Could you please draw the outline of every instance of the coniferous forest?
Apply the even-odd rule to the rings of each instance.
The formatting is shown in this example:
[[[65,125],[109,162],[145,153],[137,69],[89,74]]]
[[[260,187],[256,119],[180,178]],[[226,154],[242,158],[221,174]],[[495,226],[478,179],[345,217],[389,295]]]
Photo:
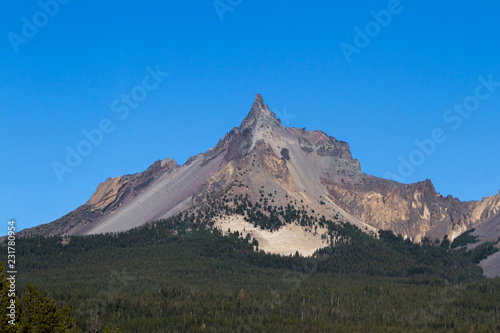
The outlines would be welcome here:
[[[40,328],[45,313],[56,313],[67,327],[59,331],[110,332],[109,327],[124,332],[500,332],[500,279],[485,279],[477,263],[496,250],[493,243],[483,244],[468,252],[465,245],[477,241],[468,233],[451,243],[446,239],[436,243],[425,239],[420,245],[386,230],[370,236],[350,224],[310,216],[294,207],[266,209],[269,215],[255,213],[254,209],[259,203],[250,204],[240,196],[227,207],[223,198],[210,203],[196,213],[188,212],[122,233],[73,237],[33,237],[20,239],[16,245],[20,310],[25,326],[14,332],[60,332],[55,329]],[[224,236],[207,222],[222,211],[242,215],[264,228],[275,229],[281,221],[306,225],[320,224],[328,227],[329,236],[336,239],[335,243],[309,257],[273,255],[258,251],[258,241],[245,239],[234,233]],[[43,300],[36,303],[42,310],[27,305],[32,298]]]

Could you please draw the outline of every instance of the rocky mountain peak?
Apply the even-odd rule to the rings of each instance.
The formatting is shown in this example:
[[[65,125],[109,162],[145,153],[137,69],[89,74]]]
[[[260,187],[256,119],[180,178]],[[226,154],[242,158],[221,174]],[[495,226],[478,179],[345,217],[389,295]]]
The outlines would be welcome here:
[[[348,143],[338,140],[319,130],[313,131],[283,126],[280,121],[265,103],[261,95],[257,94],[248,114],[239,127],[232,128],[217,145],[206,152],[192,157],[183,166],[170,159],[156,162],[142,173],[109,179],[100,185],[88,202],[74,211],[49,225],[39,227],[23,232],[50,235],[65,233],[77,235],[125,230],[196,207],[205,196],[236,188],[239,195],[249,195],[249,199],[256,202],[262,198],[264,186],[266,193],[275,193],[275,206],[286,205],[293,199],[304,202],[317,213],[335,219],[340,211],[345,220],[363,228],[389,229],[404,236],[418,241],[424,237],[439,238],[446,234],[451,238],[500,212],[500,195],[488,197],[480,201],[462,202],[452,196],[445,198],[438,194],[430,180],[412,184],[403,184],[369,175],[361,172],[359,161],[353,158]]]
[[[281,125],[281,121],[277,119],[275,115],[264,102],[263,98],[260,94],[256,94],[254,102],[250,111],[246,117],[243,121],[240,127],[242,129],[246,129],[254,126],[258,123],[278,124]]]

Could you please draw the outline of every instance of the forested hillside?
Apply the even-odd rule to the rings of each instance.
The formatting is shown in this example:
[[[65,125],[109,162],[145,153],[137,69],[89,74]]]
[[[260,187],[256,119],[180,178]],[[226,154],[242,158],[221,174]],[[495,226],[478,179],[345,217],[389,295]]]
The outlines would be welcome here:
[[[62,306],[66,304],[83,332],[100,332],[107,326],[120,328],[122,332],[290,332],[363,331],[372,332],[429,331],[489,332],[500,331],[500,279],[486,280],[476,263],[495,251],[493,244],[484,244],[469,252],[463,247],[453,245],[446,239],[439,244],[416,244],[383,230],[377,239],[348,224],[333,222],[322,218],[316,220],[328,226],[329,236],[337,238],[335,245],[319,251],[312,257],[304,258],[299,255],[286,257],[255,251],[259,244],[233,234],[225,236],[210,227],[199,214],[186,213],[123,233],[65,238],[58,237],[46,238],[40,237],[24,238],[18,245],[18,277],[22,286],[26,282],[36,283]],[[272,223],[269,228],[279,227]]]

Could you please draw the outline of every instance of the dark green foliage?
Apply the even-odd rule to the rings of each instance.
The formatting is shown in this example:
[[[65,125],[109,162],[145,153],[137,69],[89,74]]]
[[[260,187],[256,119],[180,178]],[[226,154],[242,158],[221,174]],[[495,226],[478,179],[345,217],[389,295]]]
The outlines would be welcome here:
[[[451,245],[451,248],[455,248],[465,246],[469,244],[473,244],[479,241],[477,236],[473,236],[472,234],[475,230],[474,228],[463,233],[454,239],[454,240]]]
[[[440,247],[445,248],[443,249],[448,249],[450,248],[450,244],[451,244],[448,238],[448,235],[444,235],[443,240],[441,242]]]
[[[74,237],[64,246],[61,237],[44,238],[38,237],[24,239],[18,244],[19,278],[36,282],[60,303],[69,306],[75,314],[78,326],[87,333],[118,325],[124,332],[303,332],[394,332],[433,331],[494,332],[500,319],[500,279],[487,280],[482,277],[482,269],[474,264],[495,251],[492,244],[481,245],[473,251],[451,250],[446,246],[436,246],[427,242],[416,244],[388,231],[381,231],[377,240],[351,225],[309,216],[304,209],[296,209],[291,203],[284,207],[270,207],[265,199],[262,204],[267,213],[260,212],[260,203],[251,204],[245,197],[231,198],[219,197],[198,212],[183,214],[123,233]],[[235,234],[225,236],[209,227],[211,218],[226,212],[242,212],[252,223],[255,216],[261,227],[275,229],[281,223],[292,221],[306,226],[317,224],[328,227],[333,246],[318,251],[313,257],[271,255],[252,251],[259,243],[254,239],[251,243]]]
[[[79,331],[75,323],[75,319],[71,317],[69,308],[66,306],[59,310],[54,300],[47,296],[43,297],[37,286],[27,283],[21,303],[17,297],[12,298],[12,290],[5,288],[9,283],[2,263],[0,263],[0,284],[2,285],[0,297],[1,304],[0,315],[1,319],[0,328],[0,332],[33,333],[78,333]],[[15,314],[15,318],[9,317],[7,313],[11,313],[7,306],[11,298],[15,300],[16,309]]]
[[[0,332],[11,333],[17,332],[17,327],[9,324],[8,321],[13,319],[8,316],[10,312],[7,307],[11,304],[10,302],[11,298],[9,295],[10,283],[8,283],[7,276],[6,272],[4,270],[4,266],[0,261]],[[16,321],[20,316],[19,310],[20,304],[18,297],[14,297],[15,311],[14,313]]]
[[[69,308],[66,306],[61,309],[57,308],[55,301],[47,296],[43,297],[39,291],[37,286],[28,283],[25,289],[24,295],[22,299],[22,312],[18,329],[18,332],[43,333],[58,333],[79,332],[79,331],[75,324],[75,320],[71,318]]]

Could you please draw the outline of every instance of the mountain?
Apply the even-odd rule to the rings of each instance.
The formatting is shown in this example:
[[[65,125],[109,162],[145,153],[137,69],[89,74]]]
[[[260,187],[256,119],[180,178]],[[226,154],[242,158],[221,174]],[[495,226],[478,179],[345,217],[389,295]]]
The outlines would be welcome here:
[[[465,231],[496,215],[500,206],[500,193],[477,201],[462,202],[451,196],[444,197],[437,193],[430,179],[414,184],[403,184],[363,173],[358,160],[353,158],[348,143],[336,139],[321,131],[311,131],[283,126],[280,121],[264,102],[261,96],[257,95],[250,111],[239,127],[234,128],[212,148],[206,152],[192,157],[182,166],[171,159],[157,161],[142,173],[111,178],[100,184],[90,199],[83,205],[72,212],[51,223],[22,231],[23,235],[39,234],[44,235],[79,235],[123,231],[186,211],[193,211],[213,195],[229,191],[236,197],[246,197],[252,203],[264,202],[275,207],[284,207],[290,204],[299,207],[313,216],[339,219],[353,224],[367,232],[375,232],[379,229],[389,230],[419,242],[425,237],[433,239],[447,235],[451,240]],[[229,215],[216,218],[215,224],[221,228],[244,229],[251,226],[242,216]],[[311,248],[319,248],[324,241],[306,234],[301,241],[309,239]],[[267,239],[270,247],[281,239],[273,239],[271,230],[268,234],[259,236]],[[295,233],[289,225],[289,250],[293,250]],[[309,227],[310,234],[319,235]],[[254,233],[264,232],[255,227]],[[283,232],[284,227],[274,232]]]
[[[470,249],[476,248],[478,246],[487,242],[496,243],[496,247],[500,249],[500,213],[495,215],[482,222],[470,230],[473,237],[476,237],[477,242],[467,247]],[[494,277],[500,277],[500,251],[490,256],[485,260],[481,261],[480,265],[482,268],[486,276],[491,278]]]

